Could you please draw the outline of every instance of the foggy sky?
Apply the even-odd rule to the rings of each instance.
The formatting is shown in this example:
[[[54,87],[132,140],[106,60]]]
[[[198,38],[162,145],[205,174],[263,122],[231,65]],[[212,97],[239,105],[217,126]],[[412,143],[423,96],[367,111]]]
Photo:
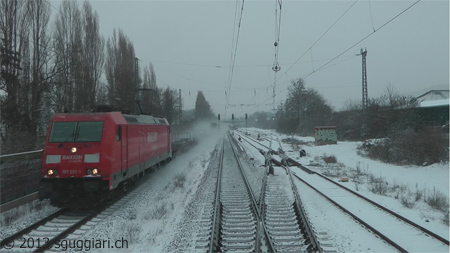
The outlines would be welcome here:
[[[389,24],[379,29],[384,24],[414,3],[416,1],[359,1],[311,48],[314,43],[355,1],[283,1],[281,9],[281,24],[278,62],[282,69],[277,73],[276,90],[276,105],[285,100],[287,88],[292,80],[305,77],[305,87],[317,89],[334,109],[341,109],[348,100],[360,101],[362,97],[362,69],[360,49],[367,48],[368,98],[379,97],[390,84],[399,93],[408,95],[422,93],[434,87],[449,87],[449,1],[421,1]],[[197,91],[202,90],[215,113],[225,114],[227,102],[225,92],[231,84],[231,89],[226,118],[230,118],[233,112],[237,118],[247,113],[272,109],[272,87],[275,80],[272,68],[274,62],[275,22],[276,1],[245,1],[243,11],[233,74],[230,83],[231,57],[235,49],[237,25],[239,18],[242,1],[122,1],[90,1],[93,8],[99,14],[101,34],[107,39],[111,36],[114,28],[121,28],[134,44],[136,56],[141,67],[150,63],[154,64],[158,87],[163,88],[181,89],[185,110],[194,108]],[[373,32],[374,34],[319,70],[319,68]],[[60,1],[53,0],[52,5],[59,7]]]

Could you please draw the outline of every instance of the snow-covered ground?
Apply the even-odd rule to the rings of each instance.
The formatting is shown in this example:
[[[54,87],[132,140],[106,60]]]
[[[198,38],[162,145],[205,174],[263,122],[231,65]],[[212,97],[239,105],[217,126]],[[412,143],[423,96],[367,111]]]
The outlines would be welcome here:
[[[448,207],[449,191],[449,167],[448,163],[435,164],[423,167],[415,166],[399,166],[387,164],[358,155],[357,147],[362,142],[339,142],[335,145],[314,146],[314,137],[305,137],[281,135],[273,131],[249,128],[250,136],[256,139],[258,134],[263,137],[266,145],[270,144],[273,149],[277,150],[280,145],[289,156],[311,169],[328,176],[335,181],[409,219],[445,238],[449,238],[448,216],[448,212],[438,211],[423,201],[433,195],[441,196],[446,202]],[[317,203],[318,198],[307,194],[306,201],[315,206],[316,210],[312,215],[316,215],[324,210],[330,210],[326,203],[322,205]],[[361,251],[368,250],[373,251],[374,247],[365,248],[360,245],[341,245],[340,250],[347,251]],[[376,194],[372,191],[373,187],[372,181],[380,183],[386,191],[382,194]],[[327,164],[322,158],[332,156],[336,157],[337,163]],[[294,145],[281,141],[288,138],[293,138],[299,141],[300,145]],[[329,225],[323,232],[340,230],[339,226]],[[330,222],[330,216],[326,211],[317,221],[322,220]],[[299,149],[304,149],[307,153],[306,157],[300,157]],[[342,177],[348,177],[350,182],[339,182]],[[293,172],[301,173],[300,169],[292,167]],[[407,202],[411,206],[405,207],[401,201]],[[416,196],[421,199],[415,201]],[[331,219],[335,219],[332,214]],[[336,241],[343,240],[337,238]],[[445,251],[449,251],[447,246]]]
[[[109,218],[101,222],[94,228],[84,234],[83,239],[106,239],[117,240],[122,238],[128,241],[127,252],[190,252],[195,248],[196,224],[201,212],[201,202],[206,200],[204,183],[203,176],[209,174],[208,165],[212,162],[210,157],[215,157],[214,148],[227,129],[223,125],[221,130],[217,129],[212,130],[206,126],[197,133],[199,144],[184,154],[180,155],[170,163],[151,175],[144,185],[138,189],[138,193],[120,209],[111,214]],[[348,176],[350,181],[342,184],[377,202],[435,232],[445,238],[449,237],[448,225],[443,222],[445,217],[443,212],[435,210],[424,202],[423,198],[434,192],[444,194],[448,204],[449,188],[449,164],[434,164],[426,167],[408,166],[395,166],[368,159],[357,154],[357,142],[340,142],[336,145],[314,146],[313,137],[293,137],[304,143],[297,147],[280,141],[292,136],[279,135],[272,131],[250,128],[248,131],[254,138],[258,133],[281,140],[272,142],[272,148],[276,148],[280,143],[289,156],[296,159],[309,168],[328,175],[337,175],[333,178],[337,181],[343,176]],[[324,222],[321,226],[330,226],[330,232],[349,231],[350,234],[343,234],[340,238],[364,236],[368,233],[359,233],[351,228],[341,229],[335,227],[332,220],[338,218],[331,214],[330,204],[315,202],[314,208],[323,209],[315,214],[322,213]],[[43,208],[43,210],[27,214],[15,221],[13,225],[2,227],[2,239],[10,233],[23,227],[38,216],[43,216],[44,212],[48,213],[53,209]],[[337,245],[338,251],[391,251],[383,242],[376,241],[363,245]],[[371,191],[370,178],[367,174],[372,174],[374,178],[383,178],[388,186],[398,185],[397,189],[404,189],[382,195],[375,194]],[[247,150],[247,163],[252,165],[257,170],[265,161],[258,152],[242,143],[241,146]],[[397,197],[417,194],[421,192],[425,195],[410,208],[404,207]],[[321,157],[333,155],[337,158],[337,164],[326,164]],[[297,148],[305,149],[308,156],[300,158]],[[359,175],[357,182],[351,179],[355,175]],[[6,217],[6,213],[0,215],[0,221]],[[103,252],[109,252],[113,249],[104,249]],[[357,241],[353,237],[350,241]]]

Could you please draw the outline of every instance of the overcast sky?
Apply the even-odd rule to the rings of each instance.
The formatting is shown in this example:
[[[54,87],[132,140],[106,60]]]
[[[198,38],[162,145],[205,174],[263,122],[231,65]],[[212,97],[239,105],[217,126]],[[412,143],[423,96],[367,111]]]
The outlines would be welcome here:
[[[334,109],[341,109],[348,100],[362,100],[362,67],[360,49],[367,48],[368,97],[372,98],[380,96],[390,84],[401,94],[421,93],[434,87],[449,87],[449,2],[445,0],[433,1],[422,0],[390,23],[385,24],[417,1],[410,1],[318,1],[282,0],[281,11],[281,16],[278,61],[282,69],[277,73],[276,90],[276,105],[285,100],[290,81],[302,77],[307,87],[317,89]],[[245,1],[236,50],[236,38],[242,5],[242,1],[147,1],[90,1],[93,8],[99,13],[101,34],[106,38],[111,37],[114,28],[121,28],[133,43],[141,68],[150,62],[154,65],[159,88],[181,89],[185,109],[194,109],[197,92],[202,91],[216,113],[224,115],[228,104],[227,119],[233,113],[239,117],[246,113],[272,109],[272,88],[275,82],[275,72],[271,70],[274,63],[275,21],[276,0],[264,1]],[[232,78],[230,83],[232,57],[236,53]],[[226,97],[226,89],[231,86],[228,103]],[[52,0],[52,5],[59,7],[60,1]],[[348,11],[335,25],[331,27],[347,9]],[[372,33],[373,34],[360,43],[356,43]],[[330,27],[331,28],[319,41],[315,43]],[[328,62],[341,54],[335,61]]]

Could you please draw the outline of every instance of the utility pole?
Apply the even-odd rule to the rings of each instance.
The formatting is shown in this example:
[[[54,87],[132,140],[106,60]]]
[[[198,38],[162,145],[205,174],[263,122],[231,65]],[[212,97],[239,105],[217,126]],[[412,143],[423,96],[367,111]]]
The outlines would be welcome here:
[[[361,51],[362,61],[362,119],[361,136],[362,140],[365,140],[366,132],[366,124],[367,122],[366,117],[367,113],[366,112],[368,104],[368,96],[367,79],[366,58],[367,54],[367,50],[365,48],[364,51],[361,47],[360,53]]]

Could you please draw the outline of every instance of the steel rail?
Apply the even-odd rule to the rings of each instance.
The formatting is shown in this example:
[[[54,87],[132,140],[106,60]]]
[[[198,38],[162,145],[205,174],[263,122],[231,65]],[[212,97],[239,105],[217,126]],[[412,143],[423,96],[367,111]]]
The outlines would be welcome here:
[[[361,198],[375,206],[388,213],[403,221],[428,234],[438,240],[446,244],[447,245],[449,245],[449,240],[446,239],[423,227],[404,217],[396,213],[377,203],[360,194],[349,189],[321,174],[314,172],[314,174],[315,174],[347,191],[355,195],[360,198]],[[291,159],[296,165],[300,167],[305,167],[296,161]]]
[[[297,187],[295,185],[294,180],[293,180],[291,171],[289,169],[287,170],[289,177],[290,181],[292,190],[293,190],[295,201],[295,205],[299,213],[300,219],[301,217],[302,224],[312,246],[312,251],[317,252],[315,251],[323,252],[323,250],[320,246],[320,244],[317,238],[305,213],[305,209],[301,200],[300,196],[299,196]]]
[[[279,161],[270,156],[271,161],[275,163],[277,166],[282,167],[285,169],[289,176],[290,181],[292,190],[293,190],[295,201],[295,205],[299,212],[299,215],[305,231],[310,241],[313,248],[312,250],[315,251],[323,252],[323,250],[320,246],[320,242],[318,241],[316,236],[305,214],[305,210],[297,189],[295,185],[293,180],[291,171],[284,165]]]
[[[101,203],[101,205],[97,206],[95,210],[90,214],[75,223],[65,230],[60,233],[59,235],[55,236],[50,240],[34,251],[35,252],[42,252],[52,247],[56,243],[77,229],[81,226],[86,223],[109,207],[116,203],[122,199],[129,194],[135,191],[138,187],[133,187],[133,190],[127,192],[118,196],[114,199],[113,203],[105,204],[107,203]],[[58,217],[71,209],[67,208],[63,208],[37,222],[10,236],[1,241],[0,246],[1,244],[0,250],[6,245],[28,233],[38,228],[48,222]],[[146,180],[140,180],[137,185],[139,186],[143,184]]]
[[[54,237],[43,245],[42,247],[36,249],[34,252],[44,252],[44,251],[49,249],[58,242],[66,237],[80,227],[85,224],[92,219],[97,215],[103,211],[105,209],[100,209],[88,215],[65,230],[63,231],[58,235]]]
[[[250,185],[248,181],[247,177],[244,171],[241,163],[239,158],[238,157],[234,147],[231,145],[234,156],[238,164],[239,169],[244,180],[247,190],[251,197],[252,208],[254,211],[257,217],[258,227],[257,231],[257,235],[259,235],[261,230],[262,228],[262,230],[265,235],[266,240],[268,248],[269,248],[269,252],[275,252],[275,249],[272,241],[271,240],[263,221],[263,216],[261,212],[262,211],[259,207]],[[260,244],[259,240],[259,236],[257,236],[256,245],[256,252],[260,252],[259,249]],[[235,140],[236,139],[232,138],[230,134],[228,132],[228,135],[231,140]],[[261,191],[261,195],[264,195],[266,193],[262,192]]]
[[[329,201],[334,205],[343,211],[364,226],[373,232],[378,236],[394,247],[401,252],[407,252],[407,250],[402,247],[383,234],[373,227],[367,223],[339,204],[335,201],[330,198],[308,183],[302,179],[298,176],[294,174],[295,177],[308,186],[314,190],[319,194]],[[283,167],[288,170],[290,169],[288,168]]]
[[[259,226],[262,226],[263,231],[265,235],[265,238],[270,238],[270,236],[265,226],[263,221],[265,220],[265,212],[264,197],[267,185],[267,181],[269,166],[269,164],[265,163],[265,170],[266,170],[261,188],[261,192],[259,200],[259,209],[260,215],[259,217],[260,221],[258,222]],[[270,252],[275,252],[275,248],[272,241],[268,239],[267,243],[270,249],[271,249]],[[251,145],[259,150],[259,151],[262,155],[266,156],[266,154],[262,151],[264,150],[259,149],[255,146],[244,139],[246,141]],[[237,140],[233,138],[235,142]]]
[[[303,170],[311,174],[315,174],[332,183],[359,197],[372,204],[384,211],[388,213],[418,229],[428,234],[432,237],[442,242],[447,245],[450,245],[449,240],[440,236],[433,232],[406,218],[379,204],[358,193],[351,190],[345,187],[331,179],[304,166],[297,161],[294,160],[286,155],[289,162],[294,164]],[[265,146],[265,145],[258,142],[252,139],[251,137],[245,136],[247,138],[252,140],[260,145]],[[273,159],[274,162],[281,166],[281,163]],[[259,150],[258,148],[250,143],[246,140],[248,143]]]
[[[390,239],[370,225],[358,217],[342,206],[335,201],[330,198],[298,176],[298,175],[294,174],[294,178],[295,177],[302,182],[314,190],[323,197],[329,201],[338,208],[340,209],[347,214],[373,232],[378,236],[394,247],[401,252],[408,252],[403,248]],[[278,166],[283,167],[286,171],[290,171],[289,167],[287,166],[282,165],[280,161],[278,161],[273,158],[272,157],[272,161],[274,161]]]
[[[288,172],[290,184],[294,195],[294,209],[296,210],[297,216],[300,219],[299,222],[301,229],[309,240],[310,244],[310,251],[319,252],[323,252],[323,250],[320,246],[320,244],[305,214],[305,211],[292,177],[292,176],[289,170]],[[279,152],[273,152],[273,150],[262,144],[257,141],[251,139],[251,137],[245,136],[244,140],[252,146],[259,150],[261,154],[265,156],[266,160],[274,161],[277,165],[281,166],[282,164],[277,162],[276,160],[271,157],[270,152],[271,151],[274,153],[279,154]],[[264,147],[270,150],[269,152],[265,152],[254,145],[247,140],[247,138]],[[266,162],[266,168],[271,164]],[[267,172],[264,179],[267,180]],[[260,204],[264,201],[260,200]]]
[[[2,248],[15,240],[15,239],[19,238],[35,229],[49,221],[61,215],[67,211],[67,209],[61,209],[40,220],[33,224],[21,230],[10,236],[9,236],[2,240],[0,244],[0,248]]]
[[[219,245],[218,245],[220,238],[220,218],[221,220],[220,213],[221,205],[220,201],[221,181],[223,164],[224,148],[224,141],[222,141],[222,145],[219,158],[218,174],[216,186],[216,191],[215,198],[213,219],[212,228],[212,233],[210,239],[209,247],[209,251],[210,253],[217,252],[218,250]]]
[[[274,150],[259,142],[251,137],[245,136],[245,138],[241,138],[245,141],[250,145],[259,150],[261,154],[265,155],[265,152],[261,149],[257,147],[253,144],[248,141],[248,139],[264,147],[269,150],[269,152],[279,155],[279,152]],[[310,174],[315,174],[315,172],[301,165],[299,167],[303,170]],[[287,157],[287,161],[292,163],[296,162],[296,161],[292,159],[284,153],[282,154]],[[242,135],[238,134],[240,137],[244,137]]]

